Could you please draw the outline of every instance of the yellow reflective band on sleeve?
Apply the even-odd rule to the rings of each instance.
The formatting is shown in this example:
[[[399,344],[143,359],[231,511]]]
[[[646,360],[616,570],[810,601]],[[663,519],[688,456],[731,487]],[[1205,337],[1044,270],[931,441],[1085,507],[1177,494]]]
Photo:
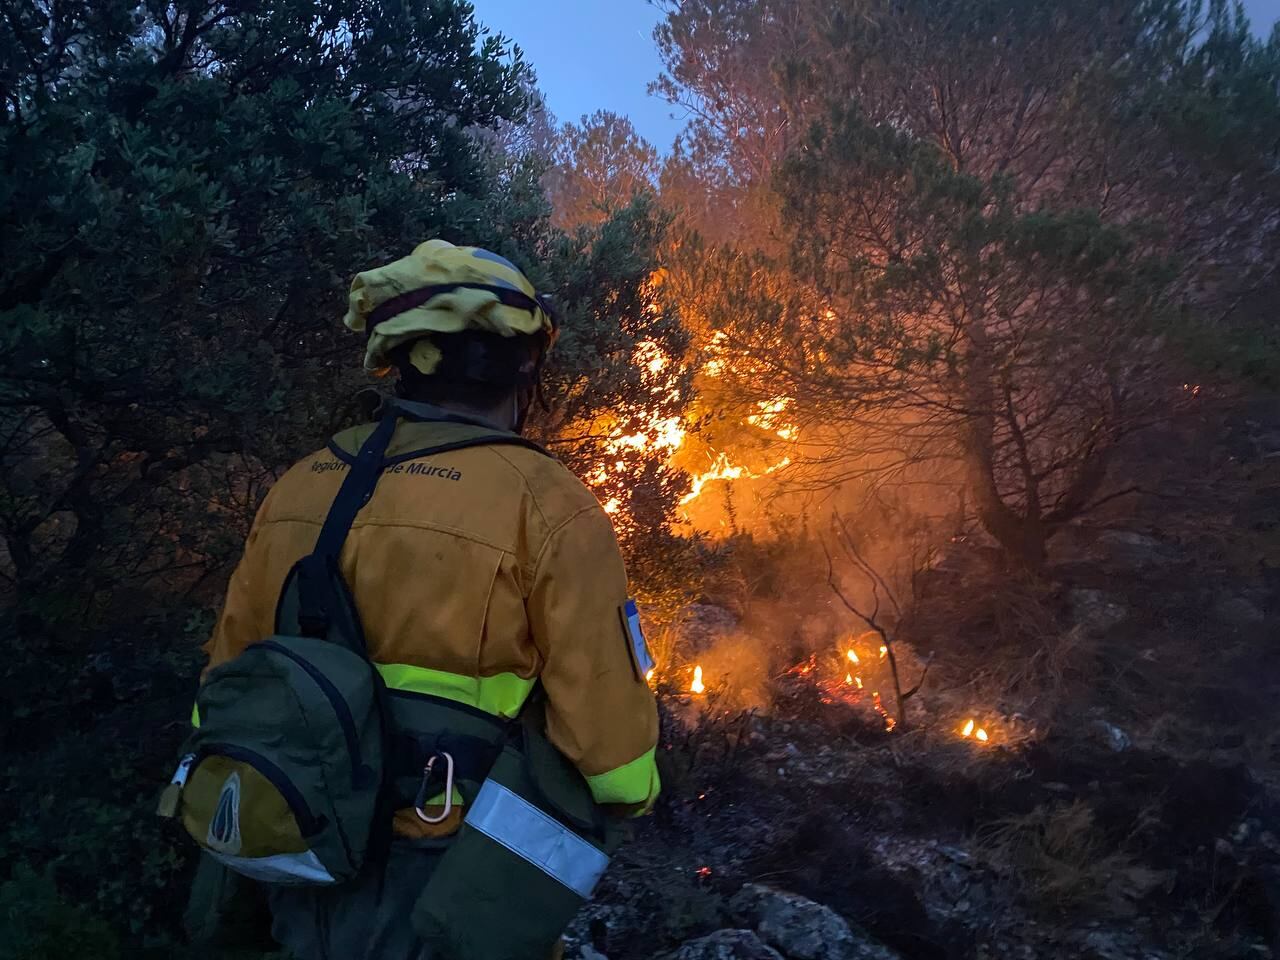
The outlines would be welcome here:
[[[586,778],[594,800],[599,804],[644,805],[646,810],[656,798],[660,789],[660,780],[656,764],[656,746],[629,763],[604,773]]]
[[[190,721],[193,728],[199,728],[201,724],[199,712],[197,704],[193,704]]]
[[[401,664],[376,664],[390,690],[439,697],[473,707],[492,715],[510,719],[516,717],[535,685],[535,679],[521,677],[510,672],[487,677],[471,677],[425,668]]]

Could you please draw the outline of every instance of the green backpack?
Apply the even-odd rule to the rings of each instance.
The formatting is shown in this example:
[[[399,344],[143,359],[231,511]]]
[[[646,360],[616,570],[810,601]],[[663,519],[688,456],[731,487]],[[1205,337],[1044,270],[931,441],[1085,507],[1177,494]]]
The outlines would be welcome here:
[[[210,857],[238,873],[269,883],[332,884],[353,878],[379,843],[386,843],[382,827],[390,821],[383,759],[387,730],[384,683],[368,658],[357,612],[337,563],[350,526],[375,485],[397,419],[385,418],[359,452],[324,523],[314,551],[296,564],[286,579],[276,613],[276,633],[211,671],[197,693],[196,710],[199,724],[184,747],[185,753],[161,803],[160,815],[179,816],[185,829]]]

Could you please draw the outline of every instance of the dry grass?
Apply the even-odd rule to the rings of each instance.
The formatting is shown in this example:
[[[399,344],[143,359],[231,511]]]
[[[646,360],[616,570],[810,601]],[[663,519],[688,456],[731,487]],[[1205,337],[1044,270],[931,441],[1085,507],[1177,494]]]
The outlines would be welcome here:
[[[1132,858],[1111,846],[1096,825],[1094,812],[1086,801],[1076,801],[1068,805],[1052,807],[1041,806],[1026,815],[1001,819],[978,833],[977,846],[984,859],[1015,881],[1023,896],[1043,906],[1061,908],[1090,904],[1104,898],[1114,878],[1134,865]]]
[[[678,650],[680,639],[678,624],[669,622],[662,625],[645,638],[652,658],[660,675],[673,668],[678,661]]]

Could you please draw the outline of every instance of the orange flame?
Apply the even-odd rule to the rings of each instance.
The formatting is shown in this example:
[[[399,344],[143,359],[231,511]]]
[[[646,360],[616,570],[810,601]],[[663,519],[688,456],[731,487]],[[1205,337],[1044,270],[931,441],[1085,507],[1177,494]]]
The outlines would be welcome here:
[[[703,668],[699,665],[695,666],[693,678],[690,688],[691,693],[700,694],[705,692],[705,685],[703,681]]]
[[[847,653],[847,659],[856,664],[860,663],[860,660],[858,656],[855,651],[851,649]]]

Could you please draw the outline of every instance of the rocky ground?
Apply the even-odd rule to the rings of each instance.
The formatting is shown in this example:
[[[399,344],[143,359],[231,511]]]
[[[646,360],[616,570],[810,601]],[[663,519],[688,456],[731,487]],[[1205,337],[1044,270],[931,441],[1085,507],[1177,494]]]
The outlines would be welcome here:
[[[1265,581],[1210,562],[1204,550],[1157,529],[1076,530],[1057,545],[1050,580],[1031,605],[1054,623],[1055,640],[1002,666],[1007,649],[975,639],[997,632],[981,613],[946,618],[955,646],[938,648],[930,676],[911,708],[911,730],[886,732],[883,717],[859,698],[843,699],[814,679],[775,669],[755,707],[669,688],[664,703],[667,800],[616,861],[598,897],[571,930],[570,955],[593,960],[775,958],[798,960],[1075,960],[1259,960],[1280,956],[1280,660],[1276,593]],[[938,566],[945,597],[976,593],[974,562],[953,557]],[[976,699],[985,703],[993,735],[985,745],[957,733],[956,722]],[[904,672],[917,677],[931,617],[925,601],[912,647],[902,641]],[[733,612],[703,608],[690,613],[704,633],[741,633]]]
[[[693,799],[669,805],[621,856],[598,901],[578,920],[572,941],[580,956],[702,958],[779,956],[808,960],[847,958],[1062,958],[1171,960],[1176,957],[1269,958],[1280,946],[1280,843],[1276,835],[1278,800],[1240,763],[1183,762],[1131,747],[1117,753],[1104,739],[1068,744],[1050,741],[1025,752],[988,751],[984,756],[915,756],[897,745],[836,740],[828,727],[754,719],[751,743],[706,769],[707,787]],[[954,748],[973,754],[971,743]]]

